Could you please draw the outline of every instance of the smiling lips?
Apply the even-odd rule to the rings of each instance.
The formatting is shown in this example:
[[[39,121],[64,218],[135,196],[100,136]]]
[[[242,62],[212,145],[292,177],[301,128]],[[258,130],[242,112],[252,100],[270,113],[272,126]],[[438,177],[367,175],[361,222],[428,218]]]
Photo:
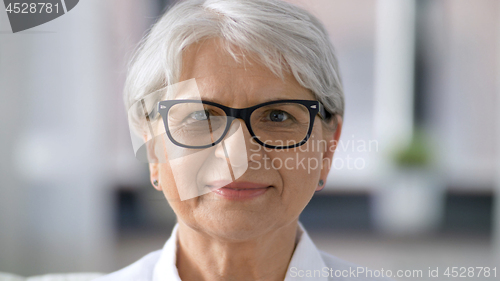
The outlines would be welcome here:
[[[260,184],[249,182],[233,182],[217,189],[214,189],[212,192],[226,199],[233,200],[242,200],[251,199],[263,195],[267,191],[270,186],[264,184]]]

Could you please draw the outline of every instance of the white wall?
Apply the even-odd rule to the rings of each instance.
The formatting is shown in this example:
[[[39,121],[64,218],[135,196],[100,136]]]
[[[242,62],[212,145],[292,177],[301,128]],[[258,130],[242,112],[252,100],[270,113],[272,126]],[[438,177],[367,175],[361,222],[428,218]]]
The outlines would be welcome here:
[[[74,271],[109,271],[113,269],[114,223],[114,200],[111,189],[121,182],[116,179],[125,174],[130,176],[124,182],[141,173],[142,166],[135,162],[130,142],[121,94],[128,56],[151,20],[151,1],[116,1],[84,0],[66,15],[41,26],[13,35],[4,12],[0,13],[0,113],[1,121],[0,160],[0,270],[25,275]],[[122,156],[126,149],[131,157]]]

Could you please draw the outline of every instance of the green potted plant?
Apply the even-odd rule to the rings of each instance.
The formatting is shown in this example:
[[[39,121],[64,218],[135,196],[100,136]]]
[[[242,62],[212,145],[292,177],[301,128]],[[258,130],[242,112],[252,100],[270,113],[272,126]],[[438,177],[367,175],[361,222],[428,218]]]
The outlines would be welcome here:
[[[376,224],[380,231],[390,234],[401,235],[413,235],[426,234],[432,232],[437,229],[441,221],[443,210],[443,197],[444,191],[435,170],[432,149],[427,135],[421,130],[416,130],[409,144],[405,146],[397,148],[392,155],[394,169],[383,187],[381,188],[376,196]]]

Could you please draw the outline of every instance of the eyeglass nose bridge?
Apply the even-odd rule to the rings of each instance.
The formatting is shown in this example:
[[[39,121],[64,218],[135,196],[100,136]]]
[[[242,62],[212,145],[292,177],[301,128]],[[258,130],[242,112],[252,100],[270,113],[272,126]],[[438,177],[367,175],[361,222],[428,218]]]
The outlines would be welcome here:
[[[254,136],[252,130],[250,122],[250,116],[253,111],[252,108],[239,108],[241,109],[233,108],[229,108],[229,107],[225,109],[225,112],[229,120],[228,125],[229,126],[231,125],[234,120],[239,119],[243,120],[249,131],[252,136]]]
[[[227,112],[226,113],[228,117],[232,117],[235,119],[242,119],[246,124],[248,119],[248,122],[250,118],[249,118],[251,113],[249,109],[247,108],[238,109],[234,108],[228,108]]]

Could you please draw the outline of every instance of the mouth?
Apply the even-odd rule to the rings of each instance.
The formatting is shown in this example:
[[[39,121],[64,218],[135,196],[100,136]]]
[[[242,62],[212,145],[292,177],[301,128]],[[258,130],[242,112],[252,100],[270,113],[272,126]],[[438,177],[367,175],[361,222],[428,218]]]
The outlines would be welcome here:
[[[212,192],[221,197],[225,199],[234,200],[246,200],[255,198],[260,196],[266,193],[271,186],[264,184],[255,183],[249,182],[233,182],[226,185],[216,189],[212,190]]]

